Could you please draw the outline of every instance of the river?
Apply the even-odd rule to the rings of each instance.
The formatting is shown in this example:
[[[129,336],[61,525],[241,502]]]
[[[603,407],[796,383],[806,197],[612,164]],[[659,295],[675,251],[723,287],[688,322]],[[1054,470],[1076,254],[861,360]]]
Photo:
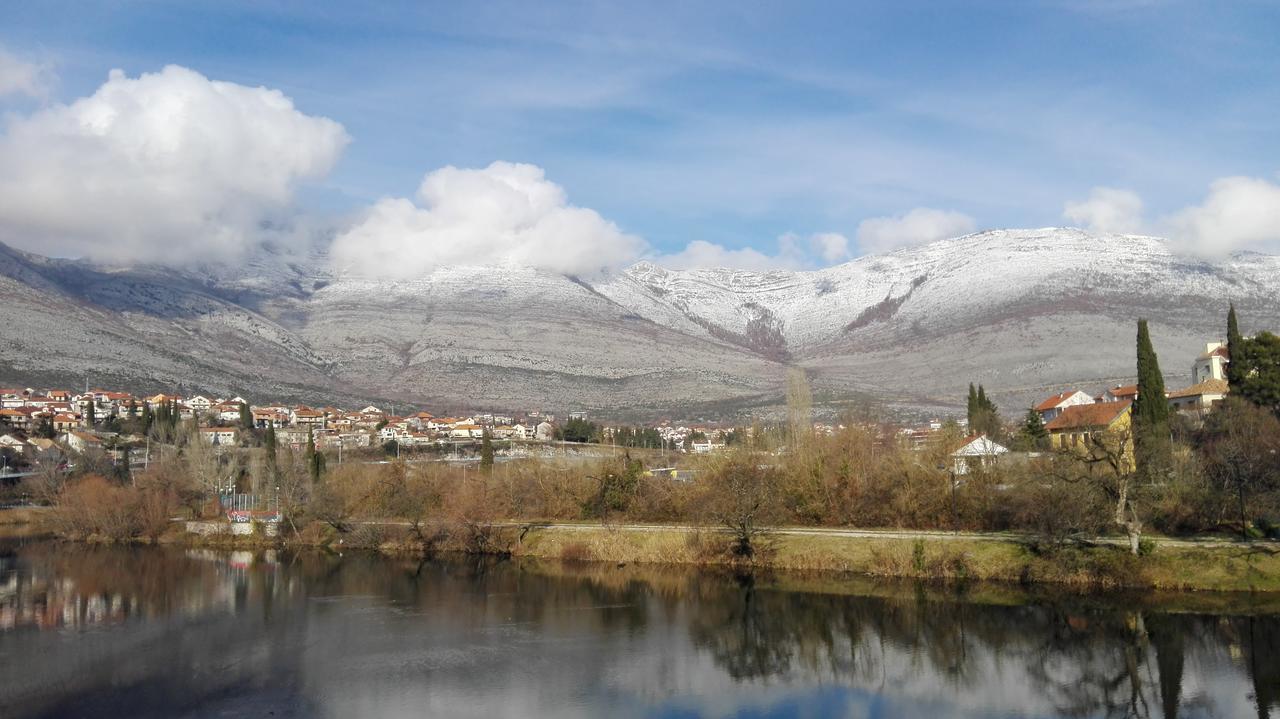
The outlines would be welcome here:
[[[829,576],[746,576],[686,569],[463,559],[422,561],[365,554],[226,552],[150,547],[92,547],[44,541],[0,543],[0,717],[934,717],[1280,717],[1280,619],[1274,598],[1224,595],[1086,596],[995,586],[947,588]]]

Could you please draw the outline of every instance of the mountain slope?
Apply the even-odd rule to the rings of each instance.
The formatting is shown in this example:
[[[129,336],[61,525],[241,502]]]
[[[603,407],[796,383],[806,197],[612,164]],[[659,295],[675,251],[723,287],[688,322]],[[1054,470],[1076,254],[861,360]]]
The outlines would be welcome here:
[[[7,340],[0,348],[0,381],[117,382],[151,390],[177,387],[319,401],[366,398],[454,407],[600,407],[654,413],[685,408],[777,401],[788,365],[802,365],[824,397],[867,392],[904,405],[955,404],[969,381],[983,381],[1009,411],[1069,383],[1091,390],[1132,377],[1134,319],[1147,316],[1170,383],[1177,387],[1205,341],[1220,338],[1227,299],[1238,302],[1249,329],[1280,326],[1280,258],[1247,253],[1219,263],[1185,259],[1156,238],[1044,229],[990,231],[810,272],[672,271],[647,263],[592,281],[518,268],[444,268],[411,282],[380,282],[332,275],[323,253],[262,252],[243,266],[180,271],[154,267],[116,268],[39,257],[0,247],[0,315]]]

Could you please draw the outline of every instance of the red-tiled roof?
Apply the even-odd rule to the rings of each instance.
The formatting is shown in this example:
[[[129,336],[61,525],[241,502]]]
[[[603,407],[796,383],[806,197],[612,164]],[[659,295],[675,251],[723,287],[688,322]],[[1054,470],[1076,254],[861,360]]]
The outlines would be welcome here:
[[[1067,390],[1051,397],[1045,400],[1036,406],[1035,411],[1042,412],[1058,407],[1064,401],[1076,393],[1076,390]]]
[[[1107,427],[1131,407],[1133,401],[1127,400],[1122,401],[1077,405],[1065,408],[1063,412],[1045,425],[1046,430],[1053,431]]]

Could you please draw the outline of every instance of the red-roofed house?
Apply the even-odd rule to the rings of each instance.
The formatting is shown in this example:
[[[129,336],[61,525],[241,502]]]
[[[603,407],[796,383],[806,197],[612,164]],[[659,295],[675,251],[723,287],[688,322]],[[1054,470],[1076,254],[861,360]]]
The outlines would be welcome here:
[[[1207,343],[1205,352],[1199,355],[1193,364],[1192,377],[1192,384],[1197,385],[1208,380],[1226,380],[1226,367],[1230,361],[1229,354],[1226,343],[1218,341]]]
[[[1099,435],[1108,434],[1116,441],[1123,443],[1122,447],[1132,463],[1132,437],[1129,431],[1132,402],[1127,400],[1068,407],[1052,421],[1044,426],[1050,435],[1051,446],[1055,449],[1065,451],[1087,451],[1091,440]]]
[[[1047,423],[1055,418],[1067,407],[1094,403],[1094,399],[1086,393],[1076,390],[1067,390],[1054,395],[1035,406],[1035,410],[1040,414],[1043,421]]]

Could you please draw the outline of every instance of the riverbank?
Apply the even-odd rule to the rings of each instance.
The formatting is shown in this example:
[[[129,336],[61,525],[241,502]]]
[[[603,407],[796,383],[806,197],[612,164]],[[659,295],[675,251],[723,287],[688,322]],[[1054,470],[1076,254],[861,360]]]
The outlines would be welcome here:
[[[437,525],[414,532],[402,522],[368,522],[350,525],[344,533],[317,522],[286,538],[265,537],[260,531],[250,535],[193,534],[179,521],[160,536],[135,541],[226,549],[259,549],[284,546],[330,549],[371,549],[398,556],[443,553],[501,554],[515,557],[583,563],[705,566],[755,570],[785,570],[816,574],[911,579],[945,583],[994,582],[1026,586],[1051,585],[1081,588],[1280,593],[1280,543],[1193,542],[1153,539],[1145,556],[1134,556],[1118,543],[1049,545],[1013,535],[882,532],[790,528],[757,537],[755,555],[746,560],[729,552],[729,535],[715,529],[656,525],[626,526],[506,523],[458,526]],[[45,510],[0,510],[0,534],[7,536],[37,536],[50,533],[41,527]]]
[[[783,533],[762,537],[759,551],[749,564],[755,567],[806,572],[833,573],[952,582],[984,581],[1027,585],[1050,584],[1084,588],[1280,592],[1280,544],[1258,542],[1238,545],[1162,546],[1158,541],[1146,556],[1134,556],[1121,546],[1108,544],[1050,547],[1003,537],[874,537]],[[529,529],[515,553],[527,557],[620,563],[731,565],[741,563],[725,552],[726,536],[712,531],[549,527]]]

